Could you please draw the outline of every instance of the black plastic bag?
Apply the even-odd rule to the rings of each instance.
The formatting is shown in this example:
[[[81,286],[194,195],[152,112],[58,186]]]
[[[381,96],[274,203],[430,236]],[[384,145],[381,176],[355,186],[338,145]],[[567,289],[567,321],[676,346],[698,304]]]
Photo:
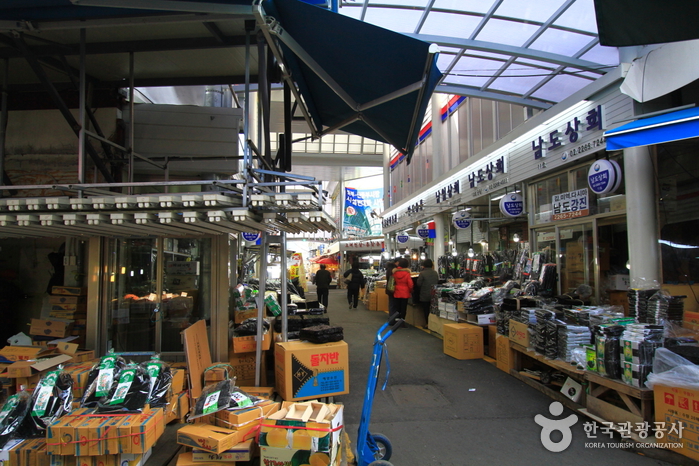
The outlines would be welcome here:
[[[197,399],[192,414],[189,419],[193,419],[227,409],[230,405],[231,401],[231,393],[234,388],[234,382],[230,378],[216,383],[205,386],[201,394]]]
[[[151,379],[145,368],[139,364],[128,364],[119,373],[115,378],[109,393],[98,401],[96,412],[101,414],[110,413],[138,413],[142,412],[148,400],[151,386]]]
[[[313,343],[323,343],[334,342],[343,340],[343,327],[323,325],[316,325],[318,326],[304,328],[299,331],[299,338]]]
[[[33,393],[31,400],[29,412],[18,430],[18,434],[25,438],[36,438],[45,436],[47,426],[72,410],[73,397],[72,393],[73,381],[71,375],[62,369],[49,372],[43,376]]]
[[[112,386],[115,377],[126,365],[126,361],[121,357],[111,352],[101,358],[99,363],[95,364],[88,375],[87,387],[82,399],[81,407],[95,407],[100,399],[108,394]]]
[[[31,395],[24,390],[9,397],[0,411],[0,448],[4,447],[7,442],[14,437],[18,429],[23,422],[29,412],[31,405]]]
[[[169,364],[162,361],[156,357],[141,364],[149,375],[151,384],[147,403],[153,408],[166,406],[170,401],[172,395],[171,392],[172,372]]]

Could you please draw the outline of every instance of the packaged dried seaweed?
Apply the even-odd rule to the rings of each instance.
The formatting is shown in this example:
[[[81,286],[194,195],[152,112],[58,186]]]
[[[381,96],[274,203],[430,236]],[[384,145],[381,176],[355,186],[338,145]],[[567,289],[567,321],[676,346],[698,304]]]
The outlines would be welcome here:
[[[4,447],[7,442],[14,437],[18,429],[23,422],[29,412],[31,405],[31,395],[27,392],[23,390],[9,397],[0,410],[0,448]]]
[[[231,393],[234,387],[234,380],[227,379],[216,383],[205,386],[200,396],[198,397],[191,415],[188,419],[193,419],[227,409],[230,405],[231,401]]]
[[[26,438],[45,437],[47,426],[72,410],[73,397],[72,393],[73,381],[71,375],[61,367],[57,370],[49,372],[42,377],[32,395],[29,412],[18,431],[19,435]]]
[[[138,413],[142,412],[148,400],[151,386],[151,379],[147,371],[142,365],[132,363],[124,367],[116,377],[108,394],[98,401],[96,412],[101,414],[112,413]]]
[[[126,360],[111,351],[101,358],[99,363],[95,364],[88,375],[87,386],[81,403],[81,407],[96,407],[100,398],[108,395],[115,377],[126,364]]]
[[[147,403],[153,408],[166,406],[170,402],[171,394],[172,371],[169,364],[160,360],[156,354],[151,360],[140,363],[149,375],[151,384]]]

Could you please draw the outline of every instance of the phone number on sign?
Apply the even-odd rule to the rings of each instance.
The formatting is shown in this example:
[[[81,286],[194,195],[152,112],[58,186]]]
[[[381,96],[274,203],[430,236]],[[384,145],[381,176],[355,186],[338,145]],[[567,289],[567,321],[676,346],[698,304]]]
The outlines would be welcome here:
[[[583,153],[593,149],[599,148],[605,144],[605,137],[600,137],[589,142],[582,144],[579,146],[568,151],[564,152],[564,161],[568,157],[572,157]]]

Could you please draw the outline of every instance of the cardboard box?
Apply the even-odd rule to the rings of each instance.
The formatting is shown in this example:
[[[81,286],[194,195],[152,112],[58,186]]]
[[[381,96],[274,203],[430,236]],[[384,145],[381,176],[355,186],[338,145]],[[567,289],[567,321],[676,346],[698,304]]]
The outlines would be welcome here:
[[[240,431],[204,424],[191,424],[183,427],[178,430],[176,440],[178,444],[219,454],[229,450],[242,441],[242,436]]]
[[[275,377],[277,393],[286,401],[293,401],[340,395],[349,393],[349,371],[348,346],[345,341],[317,344],[300,341],[292,341],[275,344]]]
[[[184,347],[188,371],[188,380],[192,398],[195,399],[201,396],[204,370],[212,365],[211,356],[209,346],[206,322],[205,320],[199,320],[183,331],[184,341]]]
[[[368,309],[371,311],[377,311],[378,309],[378,294],[377,292],[373,292],[369,294],[368,303]]]
[[[659,385],[653,387],[656,428],[656,441],[666,443],[670,449],[699,462],[699,440],[696,429],[696,418],[699,411],[699,390]],[[658,431],[662,431],[662,437],[657,437]],[[674,447],[674,443],[678,443],[682,446]],[[681,435],[677,435],[681,426]]]
[[[237,430],[244,426],[248,425],[278,411],[280,407],[280,403],[274,402],[268,400],[253,407],[244,409],[224,410],[215,413],[216,425],[220,427]]]
[[[86,304],[86,296],[72,296],[54,295],[50,295],[49,298],[49,304]]]
[[[8,366],[1,375],[8,378],[29,377],[33,376],[35,373],[39,373],[57,366],[60,364],[73,360],[69,355],[57,355],[46,359],[26,361],[18,361]]]
[[[54,320],[32,319],[29,333],[31,335],[50,336],[58,338],[62,338],[68,336],[73,324],[68,322],[58,320]]]
[[[181,392],[185,389],[185,385],[186,371],[185,369],[177,368],[171,368],[172,377],[171,384],[172,393],[177,394]]]
[[[194,449],[192,452],[192,461],[200,465],[203,462],[212,462],[216,463],[220,462],[251,461],[255,456],[257,447],[255,441],[251,439],[238,444],[231,449],[219,454],[212,453],[202,450]]]
[[[497,358],[496,342],[497,330],[497,325],[487,325],[488,335],[488,356],[492,358]]]
[[[236,354],[232,353],[232,347],[229,356],[229,363],[233,368],[236,379],[236,384],[240,386],[242,385],[251,386],[256,384],[256,352]],[[266,354],[264,351],[262,355],[260,371],[260,383],[266,384]]]
[[[686,311],[686,309],[683,313],[683,321],[694,325],[699,325],[699,312],[694,312]],[[0,354],[2,354],[1,350]]]
[[[257,335],[250,335],[252,336],[234,337],[232,338],[233,342],[233,347],[234,353],[245,353],[256,352],[257,340]],[[270,349],[271,343],[271,334],[272,333],[268,332],[263,335],[263,340],[261,346],[263,351]]]
[[[528,325],[517,321],[510,318],[509,323],[509,339],[514,342],[526,348],[530,347],[530,334],[529,330]]]
[[[386,312],[388,312],[388,296],[385,292],[385,289],[381,289],[374,293],[375,294],[377,295],[377,311]]]
[[[499,369],[509,374],[514,367],[515,359],[514,351],[510,346],[510,339],[506,336],[498,334],[495,339],[496,353],[496,364]]]
[[[630,275],[615,274],[617,275],[610,275],[608,278],[608,282],[609,288],[607,289],[614,290],[628,290],[630,287]]]
[[[443,327],[444,331],[443,348],[444,353],[457,359],[463,360],[470,359],[478,359],[483,358],[483,327],[462,323],[460,324],[445,324]]]
[[[429,330],[439,335],[443,335],[444,333],[443,326],[446,324],[452,324],[453,322],[442,318],[434,314],[429,314],[428,326]]]
[[[247,394],[261,398],[272,399],[275,393],[275,387],[265,387],[243,386],[238,387]]]
[[[42,351],[42,347],[32,346],[4,346],[0,351],[0,356],[11,361],[23,361],[33,359]]]
[[[287,406],[274,415],[267,418],[263,424],[259,438],[261,464],[275,464],[286,465],[290,464],[329,465],[335,465],[341,450],[341,437],[343,421],[343,407],[338,405],[326,405],[330,415],[324,421],[311,417],[312,421],[290,420],[284,420],[284,411],[289,412],[291,407]],[[286,426],[294,426],[294,429],[287,429]],[[305,431],[304,426],[310,430]]]
[[[495,313],[489,314],[481,314],[483,315],[475,314],[467,314],[467,321],[474,324],[479,325],[488,325],[495,324]]]
[[[78,296],[87,295],[87,288],[83,287],[56,286],[53,286],[50,294],[55,295]]]

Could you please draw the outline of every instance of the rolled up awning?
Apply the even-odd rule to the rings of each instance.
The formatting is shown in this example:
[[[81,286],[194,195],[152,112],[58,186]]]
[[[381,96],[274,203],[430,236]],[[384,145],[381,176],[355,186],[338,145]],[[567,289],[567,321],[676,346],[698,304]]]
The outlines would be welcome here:
[[[658,144],[692,138],[699,137],[699,107],[695,107],[637,120],[604,133],[606,140],[606,150],[618,150],[626,148]]]

